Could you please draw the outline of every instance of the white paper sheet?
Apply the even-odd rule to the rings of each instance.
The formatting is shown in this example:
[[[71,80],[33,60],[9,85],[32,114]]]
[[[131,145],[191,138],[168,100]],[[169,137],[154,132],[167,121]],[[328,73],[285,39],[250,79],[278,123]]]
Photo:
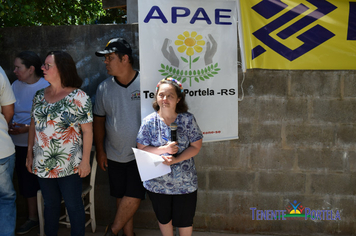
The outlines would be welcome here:
[[[162,176],[171,172],[171,167],[161,163],[165,160],[160,156],[135,148],[132,148],[134,152],[136,159],[137,164],[141,179],[141,181],[144,181],[152,179],[158,177]]]

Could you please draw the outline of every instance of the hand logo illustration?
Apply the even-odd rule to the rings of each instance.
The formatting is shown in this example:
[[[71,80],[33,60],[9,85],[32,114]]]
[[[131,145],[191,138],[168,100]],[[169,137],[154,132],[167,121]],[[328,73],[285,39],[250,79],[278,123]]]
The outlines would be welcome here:
[[[169,51],[167,50],[168,42],[170,41],[167,37],[164,41],[161,51],[165,58],[170,62],[172,66],[177,67],[179,67],[179,60],[177,56],[175,54],[172,46],[169,46]]]
[[[186,31],[181,34],[177,36],[177,41],[176,39],[174,43],[177,48],[178,53],[184,53],[188,56],[188,60],[185,56],[178,57],[175,52],[173,46],[168,46],[172,42],[169,38],[164,39],[161,51],[163,55],[170,63],[170,65],[165,65],[162,63],[159,71],[162,76],[170,76],[176,79],[182,83],[186,82],[189,78],[189,85],[192,86],[192,79],[198,83],[207,79],[214,77],[220,70],[218,67],[218,63],[213,64],[213,58],[217,51],[218,44],[210,33],[208,36],[207,41],[203,40],[203,36],[194,31],[190,32]],[[198,54],[204,52],[205,48],[204,60],[205,66],[204,68],[192,70],[192,65],[200,60],[200,56],[192,58],[196,53]],[[189,70],[185,70],[179,69],[180,61],[189,65]]]

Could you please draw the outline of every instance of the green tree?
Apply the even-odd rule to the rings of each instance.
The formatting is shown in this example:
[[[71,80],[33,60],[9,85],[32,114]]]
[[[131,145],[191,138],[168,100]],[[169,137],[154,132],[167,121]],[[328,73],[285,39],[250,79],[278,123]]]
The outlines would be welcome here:
[[[125,19],[122,17],[126,15],[126,9],[116,9],[102,10],[102,0],[0,0],[0,27],[27,26],[56,25],[78,25],[104,23],[125,23]]]

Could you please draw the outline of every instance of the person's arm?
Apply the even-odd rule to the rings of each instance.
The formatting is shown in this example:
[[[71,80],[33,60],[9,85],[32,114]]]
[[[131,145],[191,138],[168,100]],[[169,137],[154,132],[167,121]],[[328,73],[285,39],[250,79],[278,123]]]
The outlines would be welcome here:
[[[180,154],[176,157],[166,158],[164,155],[163,157],[165,160],[164,164],[169,165],[170,165],[181,162],[185,160],[187,160],[197,155],[199,152],[202,146],[202,139],[199,140],[189,144],[191,145]]]
[[[15,123],[13,123],[9,125],[9,134],[14,135],[16,135],[24,133],[28,133],[29,131],[29,125],[25,124]]]
[[[168,142],[166,145],[157,147],[152,146],[148,146],[138,143],[137,144],[137,148],[154,154],[159,155],[167,153],[172,154],[172,155],[178,152],[178,149],[177,142]]]
[[[164,160],[163,164],[170,165],[178,163],[191,158],[198,154],[202,146],[202,139],[199,140],[189,144],[191,145],[180,154],[177,157],[169,156],[162,155],[162,157],[165,161]],[[140,149],[154,154],[159,155],[166,153],[171,153],[167,151],[171,150],[169,146],[174,145],[177,149],[176,153],[178,150],[178,148],[175,144],[175,142],[173,142],[167,145],[158,147],[150,146],[146,146],[142,144],[138,143],[137,144],[138,149]]]
[[[16,101],[16,99],[13,92],[9,81],[5,72],[0,65],[0,99],[1,113],[4,117],[8,125],[10,123],[14,114],[14,104]]]
[[[89,123],[81,124],[81,127],[83,135],[83,151],[82,160],[78,168],[78,173],[81,178],[83,178],[89,175],[91,169],[90,166],[90,156],[93,140],[93,129],[92,122]]]
[[[107,156],[105,152],[104,146],[105,130],[105,123],[106,119],[105,117],[95,116],[94,114],[94,120],[93,124],[94,130],[94,140],[96,151],[96,155],[98,164],[102,170],[106,171],[107,165],[108,167],[107,160]]]
[[[35,119],[31,118],[31,121],[28,134],[28,149],[27,153],[26,164],[27,170],[31,173],[32,173],[33,157],[33,148],[35,140],[35,125],[34,120]]]
[[[13,117],[14,113],[14,104],[9,104],[11,105],[1,106],[1,113],[4,115],[5,119],[9,125],[9,123],[10,123]]]
[[[193,142],[195,143],[190,143],[189,147],[186,149],[180,154],[175,158],[174,159],[172,164],[177,163],[182,161],[187,160],[197,155],[199,152],[203,144],[203,139],[200,139],[200,140]]]

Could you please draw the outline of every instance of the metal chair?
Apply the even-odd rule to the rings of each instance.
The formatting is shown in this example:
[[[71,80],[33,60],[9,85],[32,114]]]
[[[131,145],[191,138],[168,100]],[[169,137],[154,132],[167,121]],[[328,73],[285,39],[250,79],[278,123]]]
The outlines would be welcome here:
[[[95,149],[93,146],[92,153],[94,153],[93,158],[90,176],[90,182],[88,186],[83,189],[82,193],[82,197],[84,205],[85,213],[86,214],[90,215],[90,218],[86,221],[85,226],[86,227],[90,224],[92,225],[91,226],[93,234],[96,230],[95,207],[94,200],[95,180],[97,167],[96,154]],[[44,214],[43,216],[44,208],[44,203],[41,190],[38,190],[37,194],[38,214],[39,218],[40,236],[45,236],[44,229]],[[65,210],[65,214],[60,217],[59,223],[62,224],[67,225],[68,229],[70,226],[69,217],[67,211],[68,210]],[[88,194],[89,196],[87,203],[85,203],[87,199],[85,199]],[[61,203],[64,203],[63,199]]]

